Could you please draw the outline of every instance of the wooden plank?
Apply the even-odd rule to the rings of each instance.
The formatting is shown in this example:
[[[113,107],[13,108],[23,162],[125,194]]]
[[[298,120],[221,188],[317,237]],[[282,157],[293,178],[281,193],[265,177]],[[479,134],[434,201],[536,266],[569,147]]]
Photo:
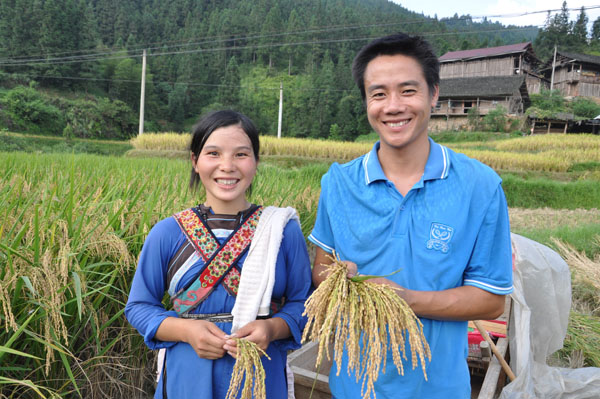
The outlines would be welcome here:
[[[497,358],[494,356],[491,360],[479,393],[478,399],[492,399],[498,397],[496,396],[504,385],[505,379],[505,374]],[[505,359],[507,358],[508,338],[500,338],[496,344],[497,348],[504,357]]]
[[[490,320],[480,320],[480,325],[489,333],[505,335],[506,337],[507,329],[506,324],[502,323],[495,322]],[[475,324],[469,320],[468,327],[476,329]]]
[[[318,342],[310,342],[305,344],[299,349],[292,352],[288,355],[290,369],[294,375],[294,387],[296,399],[330,399],[331,397],[328,380],[329,371],[331,367],[331,362],[324,358],[317,374],[315,365],[318,349]]]

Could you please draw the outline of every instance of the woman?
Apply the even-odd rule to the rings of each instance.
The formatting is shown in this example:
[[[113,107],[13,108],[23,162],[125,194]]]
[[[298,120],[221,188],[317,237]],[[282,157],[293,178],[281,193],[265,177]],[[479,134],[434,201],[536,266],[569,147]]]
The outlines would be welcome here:
[[[288,398],[286,356],[287,350],[298,348],[305,321],[302,315],[311,284],[311,272],[306,246],[295,211],[291,208],[259,207],[248,202],[247,195],[256,172],[259,155],[258,133],[252,122],[242,114],[227,110],[210,113],[202,118],[194,128],[190,149],[192,165],[191,188],[196,187],[199,179],[206,191],[206,199],[204,203],[158,222],[149,233],[141,253],[125,311],[127,319],[140,332],[150,349],[166,348],[165,360],[159,367],[160,377],[154,398],[225,398],[237,351],[232,335],[255,342],[271,357],[262,359],[265,370],[267,399]],[[166,290],[169,294],[173,310],[166,309],[162,302]]]

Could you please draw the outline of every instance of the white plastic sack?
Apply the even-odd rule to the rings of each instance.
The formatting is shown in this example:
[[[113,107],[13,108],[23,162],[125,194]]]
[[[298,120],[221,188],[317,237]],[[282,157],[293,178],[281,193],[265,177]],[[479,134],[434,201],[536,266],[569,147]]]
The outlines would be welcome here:
[[[511,295],[513,302],[513,307],[509,328],[511,367],[517,378],[505,387],[501,394],[500,399],[600,399],[600,368],[590,368],[572,369],[551,367],[546,364],[547,357],[561,348],[566,334],[571,302],[571,278],[568,265],[556,252],[541,244],[516,234],[511,234],[514,260],[514,291]]]

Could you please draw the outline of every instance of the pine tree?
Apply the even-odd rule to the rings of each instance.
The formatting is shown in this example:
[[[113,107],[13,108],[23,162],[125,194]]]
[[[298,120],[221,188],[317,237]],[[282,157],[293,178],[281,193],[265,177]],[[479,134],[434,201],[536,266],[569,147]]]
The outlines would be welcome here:
[[[237,61],[234,55],[229,61],[224,76],[221,80],[221,84],[219,87],[217,99],[222,105],[233,108],[237,108],[240,100],[240,76]]]
[[[579,52],[583,52],[587,46],[588,42],[587,29],[587,25],[589,20],[585,12],[585,8],[581,7],[579,15],[572,28],[571,37],[570,49]]]

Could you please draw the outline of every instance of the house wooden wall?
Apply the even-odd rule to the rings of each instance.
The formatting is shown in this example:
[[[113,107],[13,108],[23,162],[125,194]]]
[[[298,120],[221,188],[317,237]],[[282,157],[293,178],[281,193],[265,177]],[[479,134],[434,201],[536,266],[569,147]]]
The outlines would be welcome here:
[[[526,83],[527,89],[529,94],[536,94],[540,93],[541,89],[544,88],[544,89],[548,89],[549,84],[543,81],[538,77],[527,74],[526,79]]]
[[[521,65],[520,56],[509,56],[490,58],[483,58],[467,61],[446,62],[440,64],[440,76],[442,79],[464,77],[493,76],[507,76],[521,74],[521,66],[528,68],[527,64]]]
[[[508,98],[489,99],[473,98],[468,99],[443,99],[438,101],[438,105],[434,109],[431,115],[464,115],[468,114],[469,110],[473,108],[477,108],[480,115],[487,115],[492,110],[499,106],[499,105],[511,112],[511,108],[514,108],[514,101]]]
[[[585,66],[575,63],[565,65],[555,68],[554,84],[553,89],[557,89],[565,96],[577,96],[600,97],[600,66],[596,67]]]

